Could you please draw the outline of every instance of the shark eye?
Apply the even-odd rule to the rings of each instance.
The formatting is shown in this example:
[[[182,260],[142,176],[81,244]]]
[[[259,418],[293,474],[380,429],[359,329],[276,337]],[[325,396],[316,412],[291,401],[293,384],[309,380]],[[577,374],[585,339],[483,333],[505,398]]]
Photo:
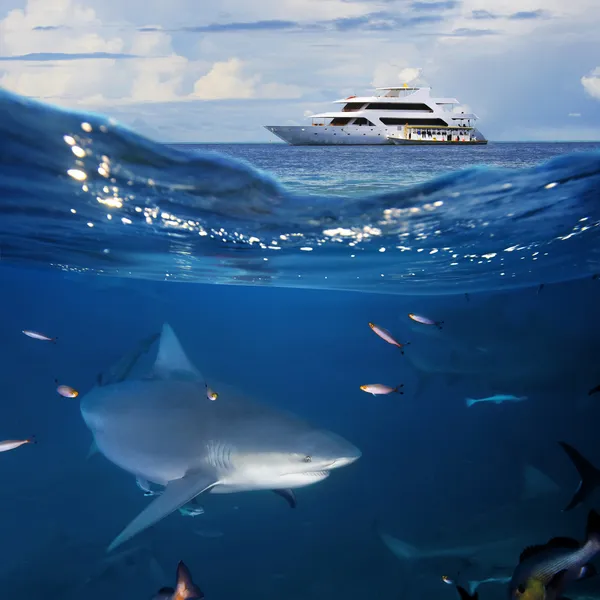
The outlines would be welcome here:
[[[525,588],[526,589],[524,584],[522,584],[517,587],[517,591],[519,594],[523,594],[525,592]]]
[[[310,463],[312,461],[312,457],[309,455],[308,455],[303,458],[303,462],[308,463]]]

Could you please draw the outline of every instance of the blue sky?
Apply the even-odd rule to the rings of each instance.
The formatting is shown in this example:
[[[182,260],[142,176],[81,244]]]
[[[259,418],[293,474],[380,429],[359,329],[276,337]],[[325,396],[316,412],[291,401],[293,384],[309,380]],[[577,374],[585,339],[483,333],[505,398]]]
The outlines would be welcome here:
[[[415,76],[414,82],[432,86],[434,95],[456,97],[480,117],[479,128],[492,140],[600,140],[600,2],[596,0],[277,0],[68,0],[0,0],[0,87],[67,107],[104,113],[160,141],[268,141],[273,139],[262,125],[303,124],[307,114],[327,110],[334,99],[366,92],[374,86],[395,85]]]

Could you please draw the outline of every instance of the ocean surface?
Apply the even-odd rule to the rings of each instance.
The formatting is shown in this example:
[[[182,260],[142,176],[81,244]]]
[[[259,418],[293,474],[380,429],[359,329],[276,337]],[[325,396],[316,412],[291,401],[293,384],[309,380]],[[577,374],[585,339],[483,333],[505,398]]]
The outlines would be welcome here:
[[[599,493],[572,510],[563,511],[579,482],[577,471],[557,442],[567,441],[600,468],[600,393],[591,393],[600,383],[600,143],[493,143],[480,147],[291,147],[280,143],[247,145],[165,145],[150,141],[102,116],[60,110],[0,91],[0,366],[1,398],[0,441],[35,436],[36,442],[0,454],[1,597],[53,600],[150,600],[161,586],[174,586],[177,561],[184,560],[208,600],[369,598],[403,600],[459,598],[443,576],[468,588],[491,577],[477,589],[480,600],[507,599],[507,582],[524,547],[564,535],[583,541],[588,510],[600,506]],[[340,434],[359,448],[363,456],[318,484],[296,489],[297,508],[267,491],[200,495],[203,514],[191,517],[175,512],[109,555],[106,546],[149,503],[132,476],[98,453],[87,455],[93,438],[82,418],[79,404],[115,364],[166,323],[170,323],[187,355],[223,403],[229,389]],[[574,583],[566,593],[571,600],[600,598],[599,579]],[[359,386],[378,383],[401,388],[404,394],[370,395]],[[153,348],[129,377],[147,377],[156,354]],[[378,338],[368,323],[387,329],[404,351]],[[80,396],[67,399],[56,392],[59,384],[72,386]],[[499,394],[513,396],[513,401],[468,403]],[[427,317],[438,325],[416,323],[408,313]],[[44,333],[52,342],[23,335],[24,330]],[[165,424],[165,440],[179,436]]]

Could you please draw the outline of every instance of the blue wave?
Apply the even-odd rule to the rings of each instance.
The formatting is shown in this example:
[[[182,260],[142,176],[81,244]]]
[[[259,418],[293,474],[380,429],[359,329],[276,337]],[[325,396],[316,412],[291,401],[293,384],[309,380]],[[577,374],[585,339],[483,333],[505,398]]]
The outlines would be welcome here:
[[[100,115],[62,110],[0,90],[0,248],[3,261],[115,276],[231,284],[338,289],[401,294],[454,293],[523,286],[585,277],[600,271],[600,152],[580,152],[555,158],[540,166],[525,169],[471,168],[389,193],[358,197],[351,195],[311,195],[292,192],[272,176],[243,161],[213,152],[186,150],[155,143]]]

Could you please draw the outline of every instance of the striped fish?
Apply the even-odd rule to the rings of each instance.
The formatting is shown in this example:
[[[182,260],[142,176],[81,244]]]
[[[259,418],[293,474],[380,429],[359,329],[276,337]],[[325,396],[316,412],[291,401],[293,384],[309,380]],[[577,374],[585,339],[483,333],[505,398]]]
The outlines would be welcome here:
[[[521,555],[519,564],[516,568],[510,583],[510,598],[517,600],[530,600],[539,598],[547,600],[560,597],[566,586],[574,581],[595,575],[595,569],[589,564],[600,551],[600,515],[592,509],[588,516],[586,535],[586,542],[582,545],[570,538],[554,538],[545,544],[526,548]]]

